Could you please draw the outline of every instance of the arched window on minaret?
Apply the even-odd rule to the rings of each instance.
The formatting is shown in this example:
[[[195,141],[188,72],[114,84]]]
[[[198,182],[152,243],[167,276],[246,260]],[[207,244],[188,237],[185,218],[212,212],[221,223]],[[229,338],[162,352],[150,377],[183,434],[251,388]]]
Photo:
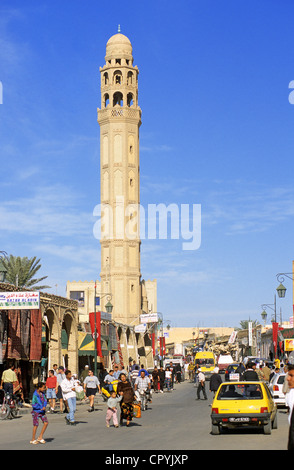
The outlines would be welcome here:
[[[129,71],[127,75],[127,85],[132,85],[133,83],[133,72]]]
[[[133,94],[132,93],[128,93],[127,98],[127,106],[129,107],[133,106],[134,102],[133,98]]]
[[[105,72],[103,76],[104,80],[104,85],[108,85],[109,81],[109,77],[107,72]]]
[[[121,85],[122,83],[122,72],[118,70],[116,70],[113,75],[113,84],[116,85]]]
[[[123,94],[120,92],[115,92],[113,96],[113,106],[119,105],[117,106],[123,106]]]
[[[104,108],[106,108],[109,104],[109,95],[107,92],[104,96],[103,103]]]

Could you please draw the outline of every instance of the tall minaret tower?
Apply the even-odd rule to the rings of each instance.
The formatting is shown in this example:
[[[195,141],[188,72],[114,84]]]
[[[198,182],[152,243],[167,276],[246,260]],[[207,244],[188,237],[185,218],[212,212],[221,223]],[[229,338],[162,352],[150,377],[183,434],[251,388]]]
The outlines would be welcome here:
[[[121,323],[134,324],[139,323],[142,302],[140,262],[139,205],[139,130],[141,123],[141,110],[138,104],[138,66],[133,66],[132,45],[128,38],[119,32],[119,33],[111,37],[107,43],[106,48],[105,65],[100,69],[101,77],[101,109],[98,109],[98,122],[100,126],[100,155],[101,201],[102,208],[101,221],[101,293],[112,293],[113,319]],[[105,310],[106,297],[102,298],[102,310]]]

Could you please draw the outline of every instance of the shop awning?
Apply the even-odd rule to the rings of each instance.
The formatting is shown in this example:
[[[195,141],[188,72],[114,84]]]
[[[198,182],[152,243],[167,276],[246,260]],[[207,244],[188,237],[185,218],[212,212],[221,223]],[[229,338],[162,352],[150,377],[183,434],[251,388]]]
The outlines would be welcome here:
[[[78,352],[79,356],[95,356],[95,345],[94,340],[91,334],[89,333],[82,332],[78,332],[78,342],[79,340]],[[107,356],[109,352],[108,344],[107,339],[109,338],[101,334],[101,343],[102,355]]]

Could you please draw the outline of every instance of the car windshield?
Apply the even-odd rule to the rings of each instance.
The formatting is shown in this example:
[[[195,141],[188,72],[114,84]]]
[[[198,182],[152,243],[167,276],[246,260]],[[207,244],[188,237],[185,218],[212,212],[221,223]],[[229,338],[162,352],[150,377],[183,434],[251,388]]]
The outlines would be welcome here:
[[[202,359],[196,359],[195,363],[205,367],[206,366],[213,366],[214,364],[214,360],[211,358],[204,358]]]
[[[251,383],[245,384],[226,384],[222,385],[216,400],[243,400],[262,399],[262,391],[260,385]]]

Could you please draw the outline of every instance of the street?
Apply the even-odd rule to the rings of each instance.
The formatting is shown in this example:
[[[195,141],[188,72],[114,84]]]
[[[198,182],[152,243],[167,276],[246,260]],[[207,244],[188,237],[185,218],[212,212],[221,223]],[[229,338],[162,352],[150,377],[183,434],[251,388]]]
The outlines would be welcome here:
[[[100,396],[94,413],[88,413],[88,404],[78,404],[76,415],[77,426],[67,426],[63,414],[48,414],[49,425],[45,434],[46,444],[31,445],[32,419],[30,412],[22,415],[18,418],[6,421],[0,421],[0,450],[102,450],[106,451],[105,455],[112,459],[115,451],[130,451],[147,450],[160,450],[175,451],[179,454],[189,450],[286,450],[288,434],[288,416],[284,409],[280,409],[278,415],[278,429],[272,431],[271,435],[264,435],[262,430],[250,429],[227,431],[217,436],[211,435],[210,406],[212,399],[212,394],[208,391],[208,400],[196,400],[196,390],[193,384],[186,381],[177,385],[173,392],[161,394],[153,394],[153,401],[139,419],[134,419],[128,429],[125,425],[117,429],[112,426],[107,429],[105,425],[106,405]]]

